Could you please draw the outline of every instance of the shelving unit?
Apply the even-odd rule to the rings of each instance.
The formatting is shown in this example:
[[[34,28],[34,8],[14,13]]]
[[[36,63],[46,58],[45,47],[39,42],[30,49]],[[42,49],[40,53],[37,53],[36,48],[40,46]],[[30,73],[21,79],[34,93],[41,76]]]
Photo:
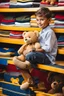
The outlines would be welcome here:
[[[56,64],[60,64],[56,66],[57,65],[50,65],[38,64],[38,68],[42,70],[53,71],[51,72],[56,72],[64,74],[64,66],[59,66],[62,64],[64,64],[64,61],[56,61]],[[33,27],[23,27],[9,26],[4,26],[0,25],[0,30],[10,30],[23,31],[34,31],[35,30],[39,31],[42,29],[39,28],[34,27],[36,28]],[[10,8],[12,9],[8,8],[2,8],[1,7],[0,12],[5,12],[3,13],[8,12],[35,12],[40,8]],[[15,39],[3,37],[0,37],[0,43],[4,43],[13,44],[21,45],[25,43],[24,42],[23,39]],[[58,11],[64,11],[64,7],[47,7],[52,11],[58,12],[56,11],[60,12]],[[64,33],[64,28],[54,28],[52,29],[56,32],[54,33],[61,33],[59,32]],[[1,57],[0,55],[0,58],[4,58],[7,59],[7,61],[9,64],[13,64],[12,58],[8,57],[5,58],[6,57]],[[58,54],[60,54],[64,56],[64,49],[59,48],[58,50]],[[38,92],[40,93],[36,92],[38,93],[37,96],[40,96],[40,94],[44,94],[46,95],[45,96],[51,96],[52,95],[47,94],[49,95],[47,95],[46,94],[47,93],[42,93]]]

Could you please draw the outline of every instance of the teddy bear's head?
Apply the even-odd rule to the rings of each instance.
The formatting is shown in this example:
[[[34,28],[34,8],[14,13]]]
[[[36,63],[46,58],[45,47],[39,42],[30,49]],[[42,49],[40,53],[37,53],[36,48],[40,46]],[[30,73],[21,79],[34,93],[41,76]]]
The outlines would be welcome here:
[[[24,40],[24,42],[28,44],[37,42],[38,40],[38,32],[36,31],[32,31],[28,32],[24,32],[23,34]]]
[[[52,91],[52,90],[49,92],[55,93],[62,93],[62,89],[64,85],[64,75],[63,74],[50,72],[48,75],[48,80],[51,84],[51,88],[55,91],[53,92]]]

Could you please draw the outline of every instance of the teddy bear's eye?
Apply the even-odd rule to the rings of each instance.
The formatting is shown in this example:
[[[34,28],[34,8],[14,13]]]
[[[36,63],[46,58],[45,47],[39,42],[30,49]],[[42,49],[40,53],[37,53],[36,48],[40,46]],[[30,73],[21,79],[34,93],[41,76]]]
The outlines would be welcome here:
[[[60,82],[60,80],[57,80],[57,82]]]
[[[30,39],[30,36],[29,37]]]

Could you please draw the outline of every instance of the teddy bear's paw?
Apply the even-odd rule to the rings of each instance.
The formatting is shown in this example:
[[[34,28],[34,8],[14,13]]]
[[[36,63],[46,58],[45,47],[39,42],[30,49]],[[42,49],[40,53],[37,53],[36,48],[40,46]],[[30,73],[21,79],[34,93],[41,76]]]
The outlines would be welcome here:
[[[28,82],[23,83],[25,84],[20,85],[20,89],[23,90],[27,90],[25,89],[29,88],[30,83]]]
[[[29,61],[25,61],[26,67],[26,69],[31,69],[31,65]]]

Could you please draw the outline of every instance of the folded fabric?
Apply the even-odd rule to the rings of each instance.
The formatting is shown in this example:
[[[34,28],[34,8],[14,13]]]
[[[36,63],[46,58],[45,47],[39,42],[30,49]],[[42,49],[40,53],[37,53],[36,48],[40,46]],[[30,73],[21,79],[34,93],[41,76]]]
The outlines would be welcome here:
[[[56,14],[55,17],[55,19],[60,20],[64,20],[64,15],[62,14]]]
[[[16,18],[15,22],[24,23],[25,22],[29,22],[30,20],[30,16],[28,15],[25,15],[17,17]]]
[[[10,31],[0,30],[0,36],[9,37],[9,35]]]
[[[64,42],[64,36],[59,36],[58,41],[59,42]]]
[[[7,56],[5,57],[11,56],[18,55],[18,53],[14,51],[16,50],[13,48],[2,48],[1,46],[0,51],[0,56]]]
[[[7,59],[0,58],[0,64],[3,65],[7,66],[8,65],[7,60]]]
[[[15,22],[15,26],[19,26],[26,27],[30,27],[30,22],[23,23]]]
[[[58,2],[58,6],[64,6],[64,2]]]

